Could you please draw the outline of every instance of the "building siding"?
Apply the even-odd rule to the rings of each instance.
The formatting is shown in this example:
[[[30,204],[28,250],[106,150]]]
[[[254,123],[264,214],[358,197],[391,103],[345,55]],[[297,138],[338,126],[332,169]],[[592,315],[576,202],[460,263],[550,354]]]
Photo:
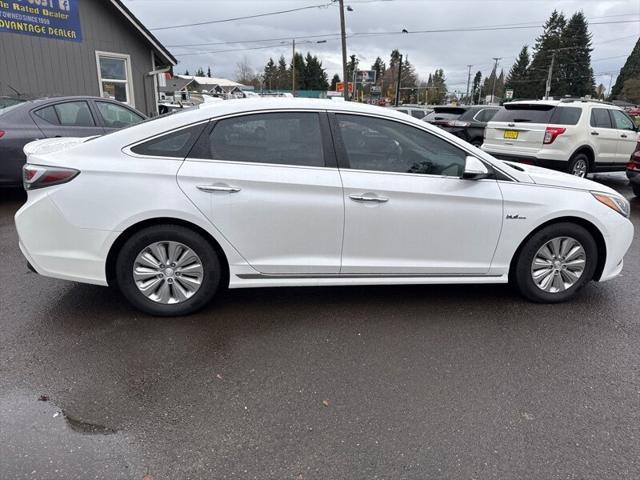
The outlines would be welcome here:
[[[80,95],[100,95],[95,51],[102,51],[130,55],[131,65],[134,107],[149,115],[155,114],[156,110],[153,78],[145,74],[152,70],[152,49],[135,28],[106,0],[82,0],[79,4],[80,19],[83,38],[82,42],[75,42],[45,38],[14,33],[0,32],[0,95],[14,95],[9,85],[24,94],[35,96]]]

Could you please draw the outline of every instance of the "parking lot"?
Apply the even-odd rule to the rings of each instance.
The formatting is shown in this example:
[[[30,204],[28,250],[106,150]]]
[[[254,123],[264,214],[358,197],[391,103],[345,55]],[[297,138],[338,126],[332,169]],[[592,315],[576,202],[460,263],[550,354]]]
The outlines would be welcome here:
[[[0,312],[0,455],[4,478],[88,479],[267,478],[315,479],[346,478],[423,479],[427,478],[640,479],[640,241],[637,237],[626,257],[624,274],[608,283],[589,285],[570,303],[555,305],[530,304],[505,286],[422,286],[231,290],[202,312],[186,318],[151,318],[135,312],[115,290],[43,278],[29,272],[18,248],[13,216],[23,200],[21,194],[4,192],[0,201]],[[632,199],[631,192],[623,173],[595,177]],[[640,201],[631,200],[633,225],[640,231]]]

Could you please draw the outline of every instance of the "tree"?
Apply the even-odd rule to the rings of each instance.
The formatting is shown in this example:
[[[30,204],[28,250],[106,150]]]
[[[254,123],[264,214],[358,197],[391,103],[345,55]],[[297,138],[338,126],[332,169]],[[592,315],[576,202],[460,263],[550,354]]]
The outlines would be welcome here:
[[[329,87],[328,78],[326,72],[317,56],[312,56],[309,51],[305,58],[304,81],[303,89],[326,91]]]
[[[358,67],[359,61],[356,56],[357,55],[351,55],[349,60],[347,63],[347,81],[352,82],[353,80],[354,72],[357,71]]]
[[[522,48],[518,56],[516,61],[511,68],[505,82],[505,88],[514,90],[514,98],[529,98],[529,93],[530,89],[527,84],[528,80],[528,69],[530,60],[528,48],[525,44]]]
[[[212,74],[211,73],[211,69],[208,65],[207,72],[207,77],[211,78]]]
[[[544,31],[536,40],[534,48],[534,54],[529,68],[530,74],[528,81],[530,85],[532,98],[542,97],[545,92],[545,87],[547,75],[553,54],[560,48],[561,36],[566,24],[566,20],[563,14],[554,10],[550,17],[544,25]],[[555,67],[559,64],[554,62],[554,74],[552,78],[551,88],[552,92],[558,86],[560,69]]]
[[[264,68],[264,83],[269,90],[274,89],[277,84],[277,74],[278,74],[276,65],[273,59],[269,57],[269,60]]]
[[[482,90],[484,95],[489,96],[494,95],[494,99],[502,99],[504,96],[504,74],[503,70],[498,76],[496,73],[496,66],[495,64],[489,76],[485,78]]]
[[[611,91],[612,98],[619,98],[624,87],[626,81],[632,78],[640,78],[640,38],[639,38],[621,70]]]
[[[591,65],[591,35],[588,30],[588,24],[583,12],[577,12],[570,19],[561,33],[560,42],[560,49],[557,54],[557,75],[553,75],[557,80],[557,85],[552,94],[559,96],[569,95],[579,97],[595,94],[595,84],[593,72]]]
[[[189,69],[186,69],[184,75],[189,76],[187,75],[191,75],[190,74],[188,70]]]
[[[640,103],[640,77],[636,78],[630,78],[624,82],[621,94],[622,94],[622,97],[630,102],[638,104]]]
[[[605,87],[601,82],[596,89],[596,93],[597,99],[604,99],[604,96],[606,89]]]
[[[260,79],[256,74],[249,61],[247,57],[243,57],[241,60],[236,63],[236,81],[244,85],[252,85],[255,87],[260,87]]]
[[[427,103],[432,104],[442,104],[445,100],[447,96],[447,91],[446,80],[443,69],[437,69],[434,73],[429,75],[427,82]]]
[[[305,61],[303,56],[301,53],[295,52],[295,89],[297,90],[304,89],[305,79]],[[293,59],[290,65],[290,70],[293,71]],[[291,83],[288,87],[291,88]]]
[[[332,78],[330,88],[331,91],[336,91],[337,89],[337,83],[341,82],[340,78],[338,74],[334,74],[334,75]]]
[[[205,76],[205,73],[202,67],[199,67],[195,74],[196,76],[200,76],[201,77]]]
[[[291,84],[290,71],[288,70],[285,58],[281,55],[278,61],[277,71],[276,78],[276,89],[282,89],[286,90],[291,88]]]
[[[380,84],[382,82],[382,78],[384,73],[386,69],[386,65],[385,64],[380,57],[377,57],[374,63],[372,64],[371,69],[375,71],[376,73],[376,84]]]
[[[482,75],[481,71],[477,71],[474,77],[472,85],[472,99],[475,100],[471,103],[480,103],[480,91],[481,87]]]

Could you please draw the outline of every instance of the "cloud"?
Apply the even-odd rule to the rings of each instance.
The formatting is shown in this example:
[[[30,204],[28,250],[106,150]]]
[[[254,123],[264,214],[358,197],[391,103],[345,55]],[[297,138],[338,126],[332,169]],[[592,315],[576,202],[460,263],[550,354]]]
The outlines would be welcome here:
[[[507,72],[522,46],[526,44],[532,46],[543,29],[531,28],[512,30],[413,34],[418,30],[522,24],[543,24],[554,8],[563,11],[568,16],[581,9],[592,22],[640,19],[640,0],[559,0],[555,1],[533,0],[344,0],[354,10],[346,13],[347,33],[399,32],[397,35],[354,35],[347,39],[348,55],[357,54],[362,66],[370,66],[378,55],[387,63],[391,49],[398,48],[411,61],[420,77],[425,79],[435,68],[444,68],[450,88],[462,90],[466,87],[468,64],[473,64],[472,73],[480,69],[486,76],[493,66],[492,57],[504,57],[499,67]],[[234,78],[237,61],[245,56],[256,71],[261,71],[269,57],[276,58],[283,54],[289,62],[291,55],[291,42],[287,40],[264,42],[246,42],[255,39],[288,38],[339,33],[339,12],[336,4],[325,7],[284,14],[217,24],[158,31],[154,32],[179,60],[177,72],[210,66],[215,76]],[[330,0],[263,1],[247,0],[125,0],[126,4],[148,28],[213,20],[295,8],[308,5],[330,4]],[[597,83],[608,85],[610,73],[613,81],[640,34],[640,23],[590,25],[594,48],[592,59]],[[335,72],[342,76],[340,41],[338,37],[326,37],[327,43],[316,44],[313,39],[297,41],[297,50],[318,55],[331,78]],[[201,43],[206,45],[190,47],[172,46]],[[224,45],[220,42],[244,42]],[[405,28],[410,34],[399,34]]]

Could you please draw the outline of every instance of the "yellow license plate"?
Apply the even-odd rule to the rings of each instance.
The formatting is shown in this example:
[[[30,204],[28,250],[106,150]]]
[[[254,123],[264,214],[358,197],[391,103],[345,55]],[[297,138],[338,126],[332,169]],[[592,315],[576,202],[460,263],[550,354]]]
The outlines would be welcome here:
[[[518,138],[519,131],[509,130],[505,130],[504,133],[504,138],[506,139],[510,139],[514,140]]]

